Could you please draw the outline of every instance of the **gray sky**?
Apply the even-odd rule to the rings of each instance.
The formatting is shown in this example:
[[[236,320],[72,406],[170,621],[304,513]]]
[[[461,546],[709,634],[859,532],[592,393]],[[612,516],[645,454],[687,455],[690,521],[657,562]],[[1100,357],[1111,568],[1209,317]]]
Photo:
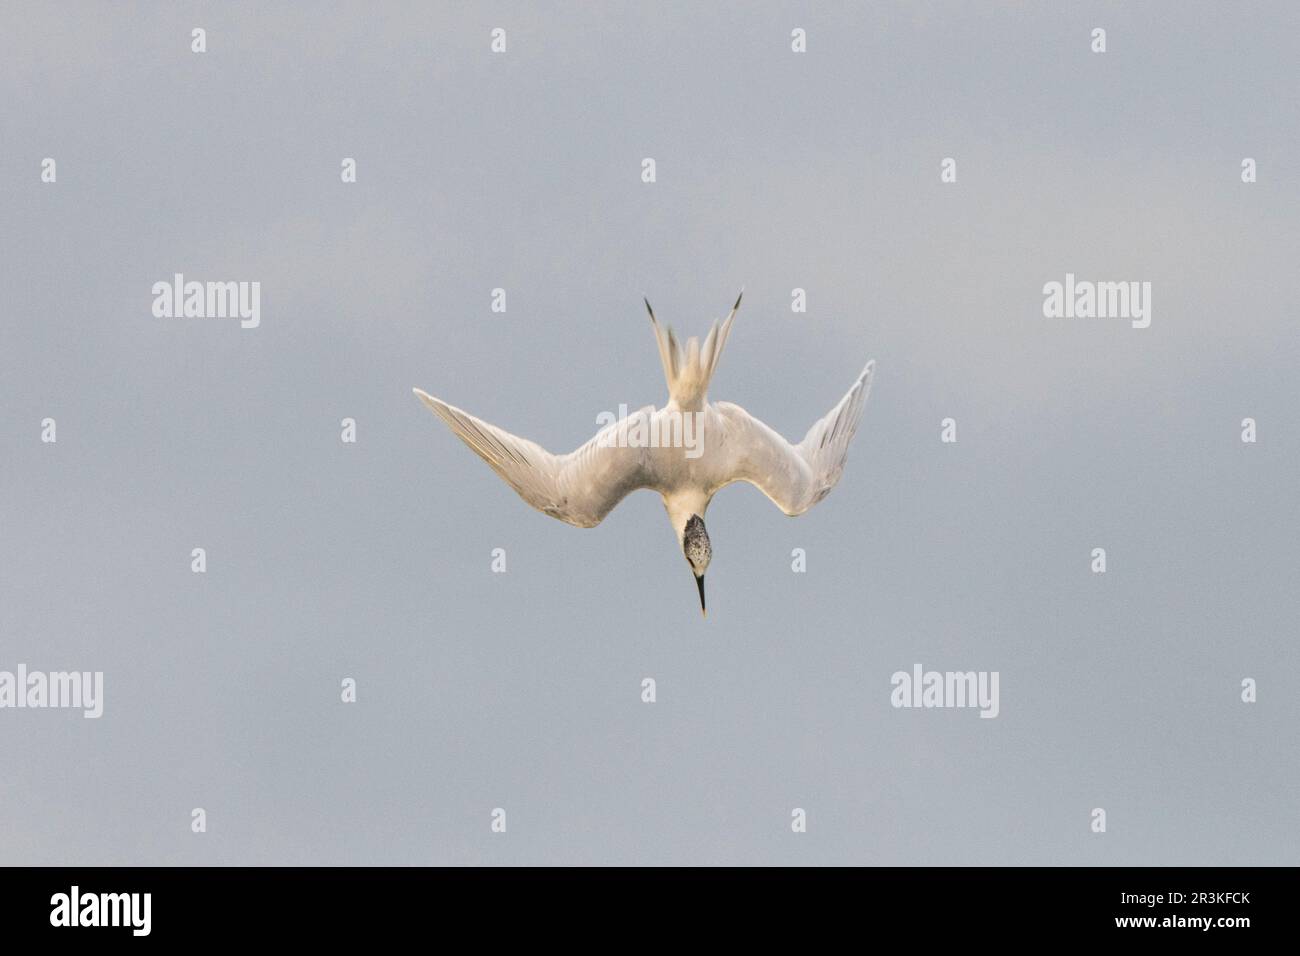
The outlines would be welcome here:
[[[1294,103],[1300,17],[1292,4],[922,4],[280,5],[11,6],[0,12],[0,290],[5,302],[0,359],[0,669],[103,670],[105,714],[0,709],[0,862],[24,864],[552,863],[1297,864],[1297,816],[1297,362],[1300,143]],[[747,289],[710,397],[738,402],[794,440],[839,399],[869,357],[880,370],[842,482],[822,505],[791,521],[748,485],[726,489],[712,504],[708,621],[656,496],[633,494],[594,531],[578,531],[529,509],[410,395],[413,385],[560,452],[589,438],[599,412],[665,400],[642,294],[682,334],[699,334]],[[890,675],[920,662],[928,669],[999,671],[1000,715],[890,707]],[[1066,275],[1153,283],[1151,328],[1115,319],[1044,319],[1041,286]],[[262,323],[153,317],[151,285],[172,276],[261,282]],[[489,832],[491,808],[507,809],[508,833]],[[357,419],[358,443],[340,443],[341,418]],[[495,26],[508,30],[508,53],[488,52]],[[1107,548],[1108,573],[1090,573],[1092,548]],[[508,313],[489,311],[492,288],[507,288]],[[1091,808],[1107,809],[1107,833],[1089,832]],[[341,158],[357,158],[358,182],[340,182]],[[939,443],[944,417],[958,420],[958,443]],[[509,572],[491,574],[491,549],[506,548]],[[808,833],[791,833],[791,808],[807,809]],[[193,547],[207,549],[208,573],[190,573]],[[358,680],[358,703],[339,702],[345,676]],[[190,832],[191,808],[207,810],[208,833]],[[208,53],[189,52],[194,26],[206,28]],[[792,28],[807,29],[808,53],[790,52]],[[41,158],[57,159],[57,183],[40,182]],[[792,288],[807,289],[808,313],[790,312]],[[656,158],[658,182],[640,182],[641,158]],[[1239,700],[1244,677],[1258,679],[1258,703]],[[1245,416],[1258,420],[1258,443],[1238,439]],[[957,159],[957,183],[938,181],[945,156]],[[44,417],[57,419],[57,444],[39,441]],[[1240,182],[1245,156],[1257,159],[1258,183]],[[1108,30],[1105,55],[1088,49],[1096,26]],[[658,703],[639,700],[645,676],[657,680]],[[791,573],[794,547],[807,550],[808,573]]]

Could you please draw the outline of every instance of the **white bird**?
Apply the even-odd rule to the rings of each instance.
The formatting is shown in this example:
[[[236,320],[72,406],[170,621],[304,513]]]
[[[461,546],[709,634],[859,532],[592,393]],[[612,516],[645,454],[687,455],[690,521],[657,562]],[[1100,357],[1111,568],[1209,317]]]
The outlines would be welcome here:
[[[532,507],[575,526],[594,527],[630,492],[647,487],[661,494],[672,527],[696,580],[702,613],[706,613],[703,578],[713,555],[703,518],[715,493],[737,480],[753,484],[787,515],[798,516],[823,499],[837,483],[845,467],[848,445],[855,432],[873,380],[875,362],[870,360],[845,396],[794,445],[740,407],[728,402],[709,402],[706,394],[743,296],[743,291],[725,320],[714,323],[702,346],[692,337],[681,347],[670,329],[661,328],[646,300],[670,396],[665,408],[646,407],[602,429],[591,440],[568,454],[554,455],[533,442],[511,434],[415,388],[413,392]],[[684,416],[690,413],[699,438],[694,458],[674,441],[645,442],[645,435],[682,437]]]

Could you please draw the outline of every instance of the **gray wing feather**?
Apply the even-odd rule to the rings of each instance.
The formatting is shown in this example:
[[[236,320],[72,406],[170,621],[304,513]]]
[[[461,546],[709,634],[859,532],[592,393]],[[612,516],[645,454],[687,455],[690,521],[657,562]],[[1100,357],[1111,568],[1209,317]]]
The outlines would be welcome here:
[[[826,496],[839,480],[845,467],[849,444],[858,426],[874,378],[875,360],[869,362],[848,392],[830,412],[811,427],[801,442],[792,444],[762,422],[732,403],[720,402],[715,405],[725,422],[722,438],[733,469],[723,485],[740,480],[755,485],[787,515],[801,515]]]
[[[570,454],[555,455],[531,441],[506,432],[416,388],[414,393],[466,444],[533,508],[578,527],[595,527],[630,491],[649,486],[650,478],[642,448],[619,447],[618,429],[626,429],[629,419],[612,424]]]

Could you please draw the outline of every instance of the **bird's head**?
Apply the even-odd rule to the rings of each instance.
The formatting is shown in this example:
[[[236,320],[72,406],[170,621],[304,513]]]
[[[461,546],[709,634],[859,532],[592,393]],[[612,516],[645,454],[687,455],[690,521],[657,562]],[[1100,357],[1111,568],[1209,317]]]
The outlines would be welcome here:
[[[704,575],[709,565],[712,555],[710,540],[702,518],[696,514],[692,514],[684,528],[682,536],[683,550],[697,582],[699,592],[702,614],[706,614],[704,586]]]

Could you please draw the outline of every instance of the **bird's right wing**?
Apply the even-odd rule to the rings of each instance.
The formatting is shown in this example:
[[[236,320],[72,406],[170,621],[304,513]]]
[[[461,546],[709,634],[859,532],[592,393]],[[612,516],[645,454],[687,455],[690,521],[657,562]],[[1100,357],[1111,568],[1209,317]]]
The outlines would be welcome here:
[[[619,446],[618,431],[627,427],[628,418],[608,426],[581,447],[568,454],[556,456],[531,441],[510,434],[416,388],[415,394],[532,507],[577,527],[594,527],[631,491],[651,485],[643,448]]]
[[[706,442],[720,441],[725,456],[732,466],[730,475],[722,484],[743,481],[753,484],[789,516],[802,514],[827,495],[839,480],[846,462],[848,446],[857,428],[874,376],[875,360],[869,362],[850,390],[830,412],[812,426],[799,444],[793,445],[768,426],[738,406],[727,402],[715,403],[724,423],[723,434],[716,439],[705,438]]]

